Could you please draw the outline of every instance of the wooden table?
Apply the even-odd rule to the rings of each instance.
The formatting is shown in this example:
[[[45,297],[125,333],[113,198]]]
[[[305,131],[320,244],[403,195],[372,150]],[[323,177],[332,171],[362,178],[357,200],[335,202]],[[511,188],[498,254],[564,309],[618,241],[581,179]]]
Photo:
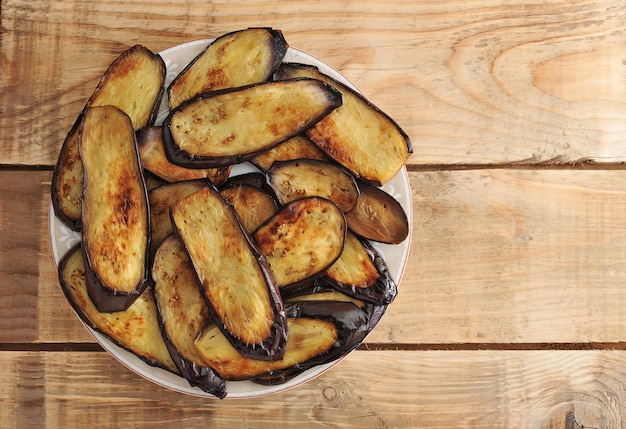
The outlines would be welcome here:
[[[320,1],[271,2],[145,1],[113,2],[0,0],[0,426],[22,428],[119,427],[345,427],[618,428],[626,426],[626,244],[626,6],[623,0],[575,1]],[[270,26],[282,30],[289,44],[324,60],[357,84],[374,103],[395,118],[413,140],[414,152],[408,164],[413,204],[413,232],[408,265],[396,300],[365,344],[329,371],[305,385],[272,396],[243,400],[201,399],[166,390],[134,374],[101,349],[80,323],[59,288],[47,229],[52,170],[65,135],[108,64],[130,45],[141,43],[156,52],[173,45],[251,26]]]

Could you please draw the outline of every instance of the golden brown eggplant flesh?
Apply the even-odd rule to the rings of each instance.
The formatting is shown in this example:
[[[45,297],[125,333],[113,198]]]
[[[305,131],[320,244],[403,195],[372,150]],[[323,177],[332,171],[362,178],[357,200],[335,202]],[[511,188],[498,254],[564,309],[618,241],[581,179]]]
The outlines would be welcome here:
[[[59,263],[58,271],[61,288],[72,307],[82,321],[92,329],[103,334],[119,346],[131,352],[150,365],[156,366],[177,374],[177,369],[169,354],[158,324],[156,307],[151,289],[147,289],[127,310],[113,313],[102,312],[97,309],[89,297],[86,284],[83,250],[79,243],[67,252]]]
[[[285,161],[297,159],[317,159],[323,161],[331,161],[324,152],[312,142],[309,138],[304,135],[299,135],[293,137],[286,141],[268,150],[263,152],[251,159],[251,163],[261,170],[267,172],[272,166],[275,161]]]
[[[153,265],[152,274],[154,282],[154,294],[157,306],[159,322],[165,342],[173,361],[181,374],[192,386],[221,398],[226,397],[226,389],[224,380],[216,374],[212,368],[208,367],[195,348],[195,339],[205,325],[212,321],[209,310],[200,292],[197,278],[190,260],[180,240],[171,234],[164,240],[156,253]]]
[[[207,178],[216,186],[221,186],[228,178],[231,171],[231,166],[207,169],[192,169],[179,166],[171,163],[167,157],[163,145],[163,127],[159,126],[147,126],[137,131],[137,140],[141,162],[144,169],[152,173],[168,182],[174,182],[205,178]]]
[[[368,332],[368,315],[350,302],[315,301],[305,302],[300,301],[292,304],[287,308],[289,333],[285,355],[280,361],[266,362],[243,357],[228,343],[217,328],[210,325],[206,327],[196,341],[196,348],[203,358],[208,363],[223,377],[228,380],[261,379],[271,377],[275,380],[295,372],[301,372],[314,366],[332,361],[339,358],[358,346]]]
[[[284,356],[280,359],[272,361],[265,361],[249,358],[242,355],[232,346],[217,327],[213,325],[207,326],[197,340],[196,347],[203,358],[222,378],[232,381],[246,380],[292,367],[315,357],[329,350],[337,340],[338,334],[336,327],[329,322],[313,319],[302,318],[298,319],[286,319],[289,333]]]
[[[237,88],[203,94],[185,103],[170,113],[164,122],[164,146],[168,159],[173,163],[190,168],[212,168],[244,162],[252,158],[261,152],[277,145],[300,133],[326,116],[333,110],[341,105],[341,94],[329,85],[317,80],[309,79],[296,79],[287,81],[263,83]]]
[[[169,109],[173,110],[184,102],[202,93],[228,88],[238,87],[261,82],[268,81],[282,61],[287,51],[288,46],[281,32],[270,28],[250,28],[225,34],[215,40],[189,63],[168,87],[169,103]]]
[[[348,231],[344,248],[341,256],[326,272],[324,276],[317,280],[319,284],[327,284],[348,295],[377,305],[388,305],[394,300],[397,294],[397,286],[390,274],[385,260],[367,240],[360,239],[355,235]]]
[[[121,54],[106,70],[85,107],[104,105],[115,105],[130,116],[135,131],[151,123],[155,120],[164,89],[165,65],[161,57],[142,46],[136,45]],[[56,216],[70,228],[79,231],[82,225],[81,210],[83,173],[78,151],[78,129],[82,116],[82,112],[64,141],[53,175],[51,190],[52,202]]]
[[[134,131],[129,117],[116,106],[98,106],[85,109],[79,132],[79,146],[84,175],[83,181],[82,228],[81,235],[85,250],[85,260],[87,284],[90,296],[100,311],[118,311],[126,309],[143,291],[147,286],[150,238],[150,218],[147,192],[139,160]]]
[[[284,206],[254,233],[253,238],[259,250],[268,261],[277,284],[283,290],[288,290],[300,287],[305,283],[320,275],[339,258],[343,248],[346,234],[346,225],[344,215],[336,204],[326,199],[318,197],[307,197],[292,202]]]
[[[238,186],[231,186],[221,189],[220,193],[227,203],[233,206],[238,215],[244,229],[251,234],[278,211],[279,206],[273,195],[257,187],[250,185],[242,184]]]
[[[148,192],[148,198],[150,206],[151,230],[151,255],[153,256],[163,240],[174,232],[170,216],[170,209],[175,203],[208,185],[211,182],[207,178],[170,183],[165,184]]]
[[[374,241],[389,244],[399,244],[407,238],[409,231],[409,223],[406,213],[400,203],[392,196],[382,189],[363,182],[358,182],[360,194],[356,204],[352,210],[346,213],[346,218],[349,227],[353,232],[362,237]]]
[[[285,161],[276,161],[267,173],[267,180],[282,205],[297,199],[309,196],[316,196],[328,199],[336,204],[344,213],[350,211],[355,205],[359,196],[359,190],[353,177],[337,165],[328,162],[310,159],[298,159]]]
[[[333,86],[341,92],[344,104],[305,132],[308,137],[330,157],[343,165],[361,179],[380,185],[390,181],[404,165],[412,151],[411,143],[407,135],[394,120],[353,89],[322,73],[314,66],[295,63],[282,63],[275,75],[276,80],[306,77],[321,80]]]
[[[208,186],[175,203],[170,212],[176,233],[184,244],[197,274],[203,296],[209,307],[216,323],[236,349],[245,356],[265,360],[279,360],[284,353],[287,331],[282,299],[265,259],[256,249],[249,236],[242,227],[234,210],[213,186]]]

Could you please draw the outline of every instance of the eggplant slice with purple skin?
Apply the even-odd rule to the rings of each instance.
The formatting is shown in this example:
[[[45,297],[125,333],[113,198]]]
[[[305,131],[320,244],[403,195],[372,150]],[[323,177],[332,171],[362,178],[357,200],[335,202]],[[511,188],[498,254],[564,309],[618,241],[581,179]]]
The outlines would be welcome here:
[[[302,132],[326,116],[342,104],[341,94],[328,84],[312,79],[295,79],[286,81],[261,83],[237,88],[206,93],[184,103],[170,113],[164,122],[164,147],[168,158],[172,163],[191,168],[215,168],[247,161],[263,151],[275,146]]]
[[[195,345],[195,339],[204,326],[212,321],[209,310],[200,292],[197,278],[190,260],[180,240],[171,234],[163,241],[156,253],[152,271],[152,275],[154,282],[154,294],[157,306],[159,322],[165,342],[173,361],[181,374],[191,385],[216,396],[221,399],[226,396],[225,382],[212,368],[208,367],[196,350]]]
[[[324,74],[315,66],[296,63],[282,63],[275,75],[276,80],[299,78],[309,78],[318,79],[327,83],[341,92],[344,104],[306,131],[307,136],[330,157],[345,167],[357,177],[378,185],[388,182],[402,168],[412,152],[412,147],[408,136],[395,121],[360,94],[347,86]]]
[[[151,257],[155,254],[162,241],[174,231],[170,216],[170,210],[173,205],[180,200],[203,188],[211,183],[208,179],[191,180],[164,184],[148,192],[148,198],[150,206],[151,230]]]
[[[341,256],[326,272],[323,276],[316,281],[320,284],[326,284],[352,297],[369,302],[376,305],[388,305],[394,300],[397,294],[397,286],[390,274],[386,263],[383,258],[368,241],[360,238],[348,231],[344,248]]]
[[[165,65],[162,58],[141,45],[135,45],[120,55],[106,70],[85,107],[111,105],[118,107],[128,114],[132,121],[134,130],[137,130],[154,122],[164,89],[163,85],[165,78]],[[81,212],[83,175],[78,146],[78,130],[82,117],[82,112],[66,137],[54,170],[51,189],[52,204],[56,215],[61,221],[72,229],[78,231],[82,225]]]
[[[109,312],[124,310],[144,291],[148,284],[150,237],[150,217],[147,191],[141,167],[132,123],[128,115],[115,106],[96,106],[85,109],[79,132],[79,147],[83,170],[82,230],[81,234],[84,250],[87,285],[90,297],[99,310]]]
[[[202,93],[227,88],[238,87],[269,80],[282,61],[288,49],[288,45],[280,31],[265,27],[240,30],[225,34],[216,39],[190,62],[168,87],[169,105],[171,111],[184,102]]]
[[[382,189],[360,181],[358,183],[360,194],[356,204],[352,210],[346,213],[346,218],[349,227],[353,232],[362,237],[370,240],[387,244],[399,244],[407,238],[409,231],[409,223],[406,213],[400,203],[392,196]]]
[[[148,289],[129,307],[123,311],[112,313],[101,312],[95,306],[88,295],[86,283],[83,250],[80,243],[70,249],[63,257],[59,263],[58,273],[62,290],[74,310],[83,322],[95,331],[102,333],[109,338],[116,344],[134,354],[150,365],[159,367],[174,373],[178,373],[177,369],[170,356],[159,327],[157,317],[157,311],[152,290]]]
[[[343,248],[347,229],[344,216],[338,206],[329,200],[319,197],[306,197],[292,202],[284,206],[252,235],[259,250],[267,260],[281,292],[295,289],[319,276],[340,257]]]
[[[288,319],[290,333],[287,342],[285,356],[280,360],[272,362],[264,362],[243,357],[229,344],[218,329],[208,324],[196,341],[196,348],[205,361],[209,364],[226,380],[238,380],[249,379],[267,384],[270,377],[273,384],[284,382],[287,377],[318,365],[333,361],[345,355],[358,346],[367,334],[369,327],[369,319],[367,314],[352,303],[335,301],[299,301],[291,304],[285,309]]]
[[[282,299],[265,258],[259,253],[250,237],[243,228],[233,207],[228,204],[214,187],[207,186],[177,202],[171,209],[171,216],[175,231],[183,243],[191,259],[205,300],[218,327],[241,354],[255,359],[276,360],[283,357],[287,335],[287,328]]]
[[[296,159],[316,159],[322,161],[331,161],[324,152],[312,142],[309,138],[304,135],[298,135],[258,155],[251,159],[251,163],[261,170],[267,172],[272,166],[275,161],[286,161]]]
[[[238,186],[231,186],[220,189],[220,193],[227,202],[232,205],[238,215],[244,229],[251,234],[261,225],[274,215],[278,211],[279,207],[278,203],[273,195],[258,187],[246,184],[242,184]]]
[[[140,156],[143,168],[164,180],[170,183],[189,180],[207,178],[216,186],[221,186],[228,178],[232,168],[231,166],[207,169],[195,169],[185,168],[171,163],[167,157],[163,145],[163,127],[159,126],[147,126],[137,131],[137,142]]]
[[[285,161],[275,161],[267,174],[267,180],[282,205],[297,199],[309,196],[316,196],[328,199],[336,204],[344,213],[350,211],[355,205],[359,196],[359,190],[353,177],[338,166],[324,161],[309,159],[297,159]]]

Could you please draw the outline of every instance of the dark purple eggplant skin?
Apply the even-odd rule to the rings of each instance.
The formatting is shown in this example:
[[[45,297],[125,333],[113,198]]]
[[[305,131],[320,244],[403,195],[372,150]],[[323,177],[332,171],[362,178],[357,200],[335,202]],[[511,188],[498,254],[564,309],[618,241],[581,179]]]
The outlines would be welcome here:
[[[86,269],[86,279],[88,286],[88,293],[90,298],[99,310],[103,312],[111,312],[122,311],[130,306],[145,290],[149,286],[148,277],[144,277],[133,292],[126,294],[121,294],[106,287],[100,280],[92,269]],[[87,252],[83,252],[84,262],[86,267],[91,267]]]
[[[71,297],[66,289],[66,285],[62,277],[65,267],[69,259],[76,252],[80,250],[82,254],[86,253],[81,250],[81,243],[78,243],[69,249],[59,262],[58,268],[57,270],[60,284],[64,295],[81,321],[95,331],[99,331],[98,327],[93,324]],[[129,350],[132,353],[150,366],[161,368],[169,372],[173,372],[154,361],[146,358]],[[107,335],[108,338],[118,347],[126,349],[126,347],[118,342],[114,338]]]
[[[249,161],[270,147],[265,147],[259,150],[243,154],[235,154],[231,156],[212,157],[200,156],[195,156],[181,149],[176,143],[171,132],[171,122],[173,117],[179,110],[183,109],[188,105],[203,99],[217,96],[231,92],[244,90],[256,86],[267,84],[269,82],[262,82],[235,88],[228,88],[201,94],[185,102],[169,113],[163,123],[163,138],[165,153],[170,162],[177,165],[188,168],[210,168],[223,167]],[[328,90],[332,103],[329,104],[327,111],[321,114],[311,122],[310,126],[324,118],[329,113],[341,105],[342,101],[341,93],[331,86],[325,83],[320,81]],[[286,136],[282,139],[274,142],[272,147],[276,146],[301,133],[304,130],[297,130],[294,134]],[[294,80],[313,80],[306,78],[299,78]]]
[[[60,196],[61,192],[59,188],[60,185],[59,180],[60,169],[62,168],[62,163],[61,161],[65,155],[68,149],[68,142],[73,135],[77,133],[82,119],[82,112],[76,120],[66,137],[63,144],[59,155],[59,159],[55,165],[52,179],[51,188],[52,205],[56,217],[72,230],[79,231],[82,227],[82,216],[75,219],[69,217],[61,208]]]
[[[278,203],[278,200],[272,188],[267,182],[266,175],[260,172],[250,172],[229,177],[219,188],[221,190],[243,185],[252,186],[257,188],[267,193]]]
[[[171,357],[182,377],[186,379],[190,386],[199,388],[205,392],[215,396],[220,399],[224,399],[227,394],[225,380],[220,377],[212,368],[204,366],[200,366],[181,356],[166,335],[164,335],[164,340]],[[162,322],[159,315],[159,323],[162,328]]]
[[[227,393],[225,381],[211,368],[206,366],[201,366],[182,356],[172,342],[166,332],[161,314],[158,310],[157,312],[158,322],[162,332],[164,341],[172,359],[182,377],[186,379],[190,386],[199,388],[205,392],[215,396],[220,399],[226,398]]]
[[[298,301],[285,307],[285,312],[288,318],[295,318],[300,317],[327,320],[334,323],[339,332],[339,338],[330,350],[310,360],[283,370],[257,377],[251,381],[261,384],[281,384],[303,372],[315,366],[332,362],[346,355],[360,345],[370,331],[370,315],[352,303],[336,301]]]
[[[368,253],[380,276],[374,284],[366,288],[349,285],[338,282],[326,276],[322,276],[316,280],[316,285],[327,285],[349,296],[377,305],[387,305],[391,303],[397,295],[398,291],[396,282],[392,278],[385,260],[369,241],[359,238],[362,244]]]

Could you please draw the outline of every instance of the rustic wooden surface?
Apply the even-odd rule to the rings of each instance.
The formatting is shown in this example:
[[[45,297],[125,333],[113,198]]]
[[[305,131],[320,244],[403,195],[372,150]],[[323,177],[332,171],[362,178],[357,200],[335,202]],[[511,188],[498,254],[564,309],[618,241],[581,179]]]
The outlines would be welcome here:
[[[370,1],[151,1],[135,0],[123,2],[0,0],[0,360],[0,426],[20,428],[111,427],[242,427],[613,428],[626,427],[626,185],[626,2],[621,1]],[[413,235],[410,257],[397,299],[365,344],[338,365],[307,384],[278,394],[247,400],[204,400],[172,392],[136,376],[99,348],[79,322],[59,289],[47,230],[51,171],[64,137],[106,66],[126,48],[139,42],[154,51],[187,41],[252,26],[280,28],[290,44],[326,61],[356,83],[372,101],[395,118],[411,137],[415,148],[408,166],[413,202]]]

